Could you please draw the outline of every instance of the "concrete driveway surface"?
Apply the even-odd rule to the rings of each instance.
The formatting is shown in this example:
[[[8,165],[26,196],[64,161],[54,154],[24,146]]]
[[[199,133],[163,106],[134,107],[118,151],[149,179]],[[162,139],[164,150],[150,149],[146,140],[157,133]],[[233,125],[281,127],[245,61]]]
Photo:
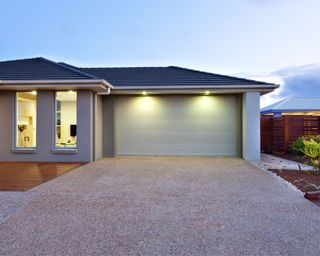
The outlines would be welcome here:
[[[270,174],[260,170],[244,160],[233,158],[177,157],[120,157],[118,158],[102,159],[79,168],[22,194],[7,194],[13,201],[17,197],[17,204],[11,212],[3,204],[0,210],[5,209],[6,214],[0,221],[0,255],[162,255],[320,255],[320,208],[304,199],[301,194],[288,187]],[[0,202],[9,202],[4,192],[0,196]]]

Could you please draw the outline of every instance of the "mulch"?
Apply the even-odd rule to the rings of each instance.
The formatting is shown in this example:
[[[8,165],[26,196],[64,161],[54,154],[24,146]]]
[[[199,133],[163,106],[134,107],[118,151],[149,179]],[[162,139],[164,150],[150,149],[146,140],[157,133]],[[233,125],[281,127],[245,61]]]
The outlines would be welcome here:
[[[305,193],[306,192],[311,191],[315,191],[315,189],[311,188],[314,186],[310,186],[307,184],[314,184],[314,185],[319,187],[320,185],[320,175],[315,175],[313,172],[309,171],[303,171],[283,170],[269,170],[292,184],[296,187],[301,191]],[[319,206],[320,206],[320,199],[316,200],[311,201]]]

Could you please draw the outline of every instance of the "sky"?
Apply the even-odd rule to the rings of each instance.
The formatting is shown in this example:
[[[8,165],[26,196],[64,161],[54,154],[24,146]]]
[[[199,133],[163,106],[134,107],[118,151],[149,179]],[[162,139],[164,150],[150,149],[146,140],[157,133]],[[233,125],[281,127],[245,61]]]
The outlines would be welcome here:
[[[0,0],[1,7],[0,24],[0,60],[27,58],[41,56],[57,61],[61,61],[80,66],[163,66],[174,65],[197,69],[211,72],[257,79],[281,84],[280,88],[273,93],[262,97],[261,106],[265,105],[286,97],[316,95],[320,86],[320,5],[320,0],[142,0],[30,0]]]

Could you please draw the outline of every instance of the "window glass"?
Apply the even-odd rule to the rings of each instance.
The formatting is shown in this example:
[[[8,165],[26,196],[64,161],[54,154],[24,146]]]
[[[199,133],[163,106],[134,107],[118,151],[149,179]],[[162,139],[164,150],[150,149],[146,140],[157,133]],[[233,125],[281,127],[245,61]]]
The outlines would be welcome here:
[[[35,90],[31,92],[16,92],[16,124],[15,126],[16,130],[16,134],[15,147],[36,147],[36,106],[37,94]]]
[[[56,132],[55,139],[57,148],[77,148],[77,92],[73,91],[69,91],[67,92],[56,92]]]

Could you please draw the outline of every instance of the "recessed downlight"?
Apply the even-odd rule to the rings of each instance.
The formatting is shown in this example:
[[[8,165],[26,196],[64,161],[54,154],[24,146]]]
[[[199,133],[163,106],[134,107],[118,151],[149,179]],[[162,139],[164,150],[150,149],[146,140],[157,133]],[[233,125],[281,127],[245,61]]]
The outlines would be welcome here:
[[[206,92],[205,90],[205,95],[209,95],[210,93],[211,92],[207,90]]]
[[[148,92],[144,91],[143,90],[142,95],[146,96],[148,94],[146,93]]]

